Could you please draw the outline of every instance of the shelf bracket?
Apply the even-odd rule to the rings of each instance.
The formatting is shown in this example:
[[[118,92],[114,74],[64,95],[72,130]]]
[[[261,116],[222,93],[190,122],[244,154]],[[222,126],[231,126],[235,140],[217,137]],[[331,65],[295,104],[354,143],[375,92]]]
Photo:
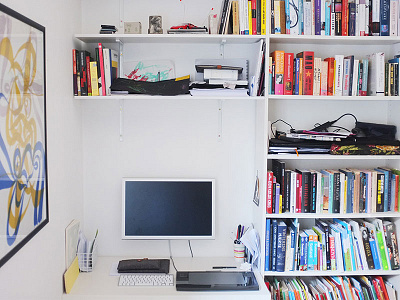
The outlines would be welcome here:
[[[124,113],[124,100],[120,99],[122,100],[119,100],[119,113],[120,121],[119,132],[120,142],[123,142],[123,125],[124,121],[123,117]]]
[[[120,32],[122,32],[123,34],[124,22],[124,1],[126,0],[120,0],[119,3],[119,26]]]
[[[224,40],[221,40],[220,47],[220,52],[219,54],[221,59],[225,58],[224,57],[224,47],[226,43],[226,39],[222,39]]]
[[[221,142],[222,138],[222,121],[223,111],[222,106],[223,100],[219,99],[221,100],[218,100],[218,125],[217,138],[218,142]]]

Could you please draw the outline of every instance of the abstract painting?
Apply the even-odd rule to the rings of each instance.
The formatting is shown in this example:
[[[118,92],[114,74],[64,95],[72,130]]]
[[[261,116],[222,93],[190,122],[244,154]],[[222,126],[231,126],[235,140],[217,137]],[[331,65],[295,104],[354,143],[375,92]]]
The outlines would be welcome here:
[[[6,262],[42,229],[49,222],[48,207],[46,128],[45,44],[45,28],[33,21],[5,6],[0,3],[0,267]]]

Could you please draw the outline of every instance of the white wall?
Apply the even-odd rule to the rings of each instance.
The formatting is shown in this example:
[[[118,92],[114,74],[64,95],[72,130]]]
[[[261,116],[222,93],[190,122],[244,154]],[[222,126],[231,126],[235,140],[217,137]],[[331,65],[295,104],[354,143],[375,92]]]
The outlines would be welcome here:
[[[75,32],[79,32],[81,24],[80,0],[17,0],[4,0],[3,4],[46,27],[47,103],[49,190],[49,212],[50,222],[30,241],[0,269],[0,299],[60,299],[63,289],[62,275],[65,269],[64,247],[64,229],[73,218],[82,219],[82,150],[81,127],[81,105],[72,99],[72,75],[71,50],[74,46],[72,37]]]

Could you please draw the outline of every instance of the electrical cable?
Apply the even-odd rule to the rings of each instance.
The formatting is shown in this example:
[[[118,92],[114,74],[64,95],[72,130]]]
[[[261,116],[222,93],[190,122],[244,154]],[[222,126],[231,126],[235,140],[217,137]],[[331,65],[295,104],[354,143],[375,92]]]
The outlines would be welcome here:
[[[188,240],[188,243],[191,254],[192,259],[193,257],[193,253],[190,240]]]
[[[285,121],[281,119],[277,119],[276,121],[272,122],[270,127],[271,131],[274,136],[275,139],[276,137],[276,136],[272,129],[272,125],[280,121],[281,122],[282,122],[287,125],[292,129],[290,130],[294,130],[294,127],[293,129],[292,125]]]
[[[172,241],[168,240],[169,246],[170,258],[172,262],[174,268],[177,273],[178,271],[176,267],[172,256],[171,246],[171,242]]]

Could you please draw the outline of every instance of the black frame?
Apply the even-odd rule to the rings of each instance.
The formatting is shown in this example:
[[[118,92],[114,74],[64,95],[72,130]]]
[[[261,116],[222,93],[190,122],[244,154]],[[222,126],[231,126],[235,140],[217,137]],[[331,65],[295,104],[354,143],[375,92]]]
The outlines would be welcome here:
[[[28,233],[6,253],[0,259],[0,267],[2,266],[24,246],[29,241],[46,225],[49,223],[48,189],[47,153],[47,131],[46,108],[46,60],[45,27],[0,3],[0,15],[3,14],[7,15],[25,24],[26,26],[34,28],[41,32],[43,40],[43,55],[42,59],[43,63],[43,77],[41,81],[43,85],[43,113],[41,123],[43,131],[43,138],[40,145],[42,150],[44,151],[43,156],[44,156],[42,161],[44,165],[41,175],[45,177],[42,181],[43,186],[42,197],[42,204],[45,209],[39,211],[40,217],[43,212],[43,219],[36,225],[33,224],[33,229]],[[0,32],[0,44],[2,40],[4,32]],[[3,91],[0,89],[0,101],[2,96]],[[7,225],[7,219],[1,226]],[[0,174],[0,181],[4,174]],[[29,150],[34,152],[36,148]],[[0,172],[2,165],[0,160],[0,162]],[[16,171],[11,175],[16,175],[17,171]],[[33,169],[35,164],[32,164]],[[0,140],[1,138],[1,131],[0,133]],[[0,147],[0,154],[2,149]],[[2,81],[0,76],[0,82]],[[22,150],[26,151],[26,148]],[[46,245],[42,246],[46,248]],[[38,194],[40,194],[39,190]]]

